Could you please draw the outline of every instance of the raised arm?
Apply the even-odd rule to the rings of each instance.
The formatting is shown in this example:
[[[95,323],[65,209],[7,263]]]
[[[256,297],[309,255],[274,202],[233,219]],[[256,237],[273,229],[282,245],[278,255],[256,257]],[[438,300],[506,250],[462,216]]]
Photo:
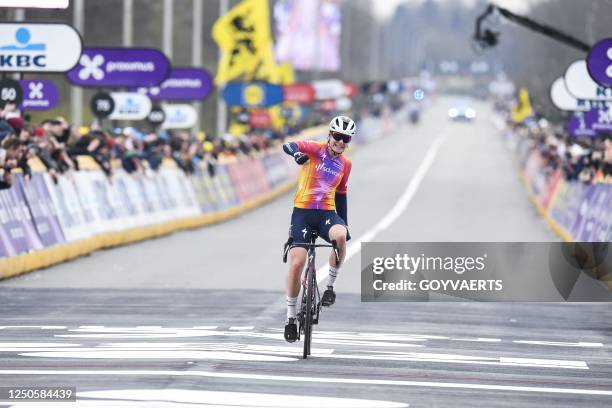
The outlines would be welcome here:
[[[294,157],[297,164],[302,165],[309,160],[308,155],[305,153],[300,151],[300,147],[298,143],[292,142],[286,142],[283,146],[283,150],[288,154]]]

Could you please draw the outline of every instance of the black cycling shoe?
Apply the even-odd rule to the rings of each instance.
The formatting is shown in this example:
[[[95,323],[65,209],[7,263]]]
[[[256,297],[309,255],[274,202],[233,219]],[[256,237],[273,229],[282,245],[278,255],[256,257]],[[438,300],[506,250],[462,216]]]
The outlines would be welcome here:
[[[322,306],[328,307],[334,304],[335,303],[336,295],[333,289],[334,288],[330,286],[329,285],[323,294],[321,301]]]
[[[297,330],[296,319],[294,318],[289,318],[286,325],[285,326],[284,337],[286,341],[291,343],[296,341],[297,339]]]

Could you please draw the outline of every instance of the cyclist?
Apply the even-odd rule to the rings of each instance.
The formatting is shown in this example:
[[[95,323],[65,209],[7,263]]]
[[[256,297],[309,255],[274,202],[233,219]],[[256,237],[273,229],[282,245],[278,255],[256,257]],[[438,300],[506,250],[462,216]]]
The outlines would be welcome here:
[[[295,242],[289,252],[289,269],[286,277],[287,297],[287,318],[284,335],[287,342],[293,342],[297,339],[296,308],[300,285],[300,279],[307,257],[306,244],[310,243],[312,230],[316,229],[320,237],[329,242],[336,239],[340,262],[336,264],[335,253],[330,254],[329,261],[330,266],[327,287],[321,299],[322,306],[332,306],[335,302],[334,284],[344,257],[348,233],[347,226],[347,185],[352,165],[350,161],[342,154],[356,131],[356,123],[347,116],[337,116],[330,122],[327,142],[302,141],[285,143],[282,148],[287,154],[292,155],[297,163],[303,166],[299,174],[298,185],[294,200],[294,208],[291,218],[290,235]]]

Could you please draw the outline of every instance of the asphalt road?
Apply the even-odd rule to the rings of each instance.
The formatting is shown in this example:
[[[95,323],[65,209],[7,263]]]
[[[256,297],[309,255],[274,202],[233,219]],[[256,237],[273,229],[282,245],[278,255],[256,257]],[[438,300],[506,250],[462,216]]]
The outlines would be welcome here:
[[[312,358],[301,361],[301,343],[289,344],[282,341],[284,266],[280,260],[281,245],[286,236],[291,208],[291,194],[226,223],[106,251],[0,283],[0,386],[77,386],[79,401],[64,404],[69,407],[129,406],[182,407],[186,406],[303,407],[471,407],[475,405],[502,407],[612,407],[612,306],[605,304],[463,303],[360,303],[359,248],[355,245],[337,283],[338,303],[324,313],[314,335]],[[421,124],[415,127],[404,125],[386,137],[352,152],[353,168],[349,190],[349,221],[353,241],[548,241],[557,240],[531,206],[515,172],[510,152],[504,147],[486,104],[477,104],[479,118],[473,123],[449,123],[445,114],[453,99],[441,98],[427,111]],[[6,406],[47,406],[39,403]]]

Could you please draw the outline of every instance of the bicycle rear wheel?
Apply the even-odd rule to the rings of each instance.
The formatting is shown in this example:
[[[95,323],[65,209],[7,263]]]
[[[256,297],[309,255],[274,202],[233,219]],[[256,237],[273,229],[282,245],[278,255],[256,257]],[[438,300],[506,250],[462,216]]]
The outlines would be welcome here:
[[[313,307],[314,287],[311,281],[313,274],[310,268],[308,268],[307,273],[306,305],[306,308],[304,312],[304,342],[303,357],[305,360],[309,354],[310,356],[310,348],[312,336],[313,315],[312,311]]]

